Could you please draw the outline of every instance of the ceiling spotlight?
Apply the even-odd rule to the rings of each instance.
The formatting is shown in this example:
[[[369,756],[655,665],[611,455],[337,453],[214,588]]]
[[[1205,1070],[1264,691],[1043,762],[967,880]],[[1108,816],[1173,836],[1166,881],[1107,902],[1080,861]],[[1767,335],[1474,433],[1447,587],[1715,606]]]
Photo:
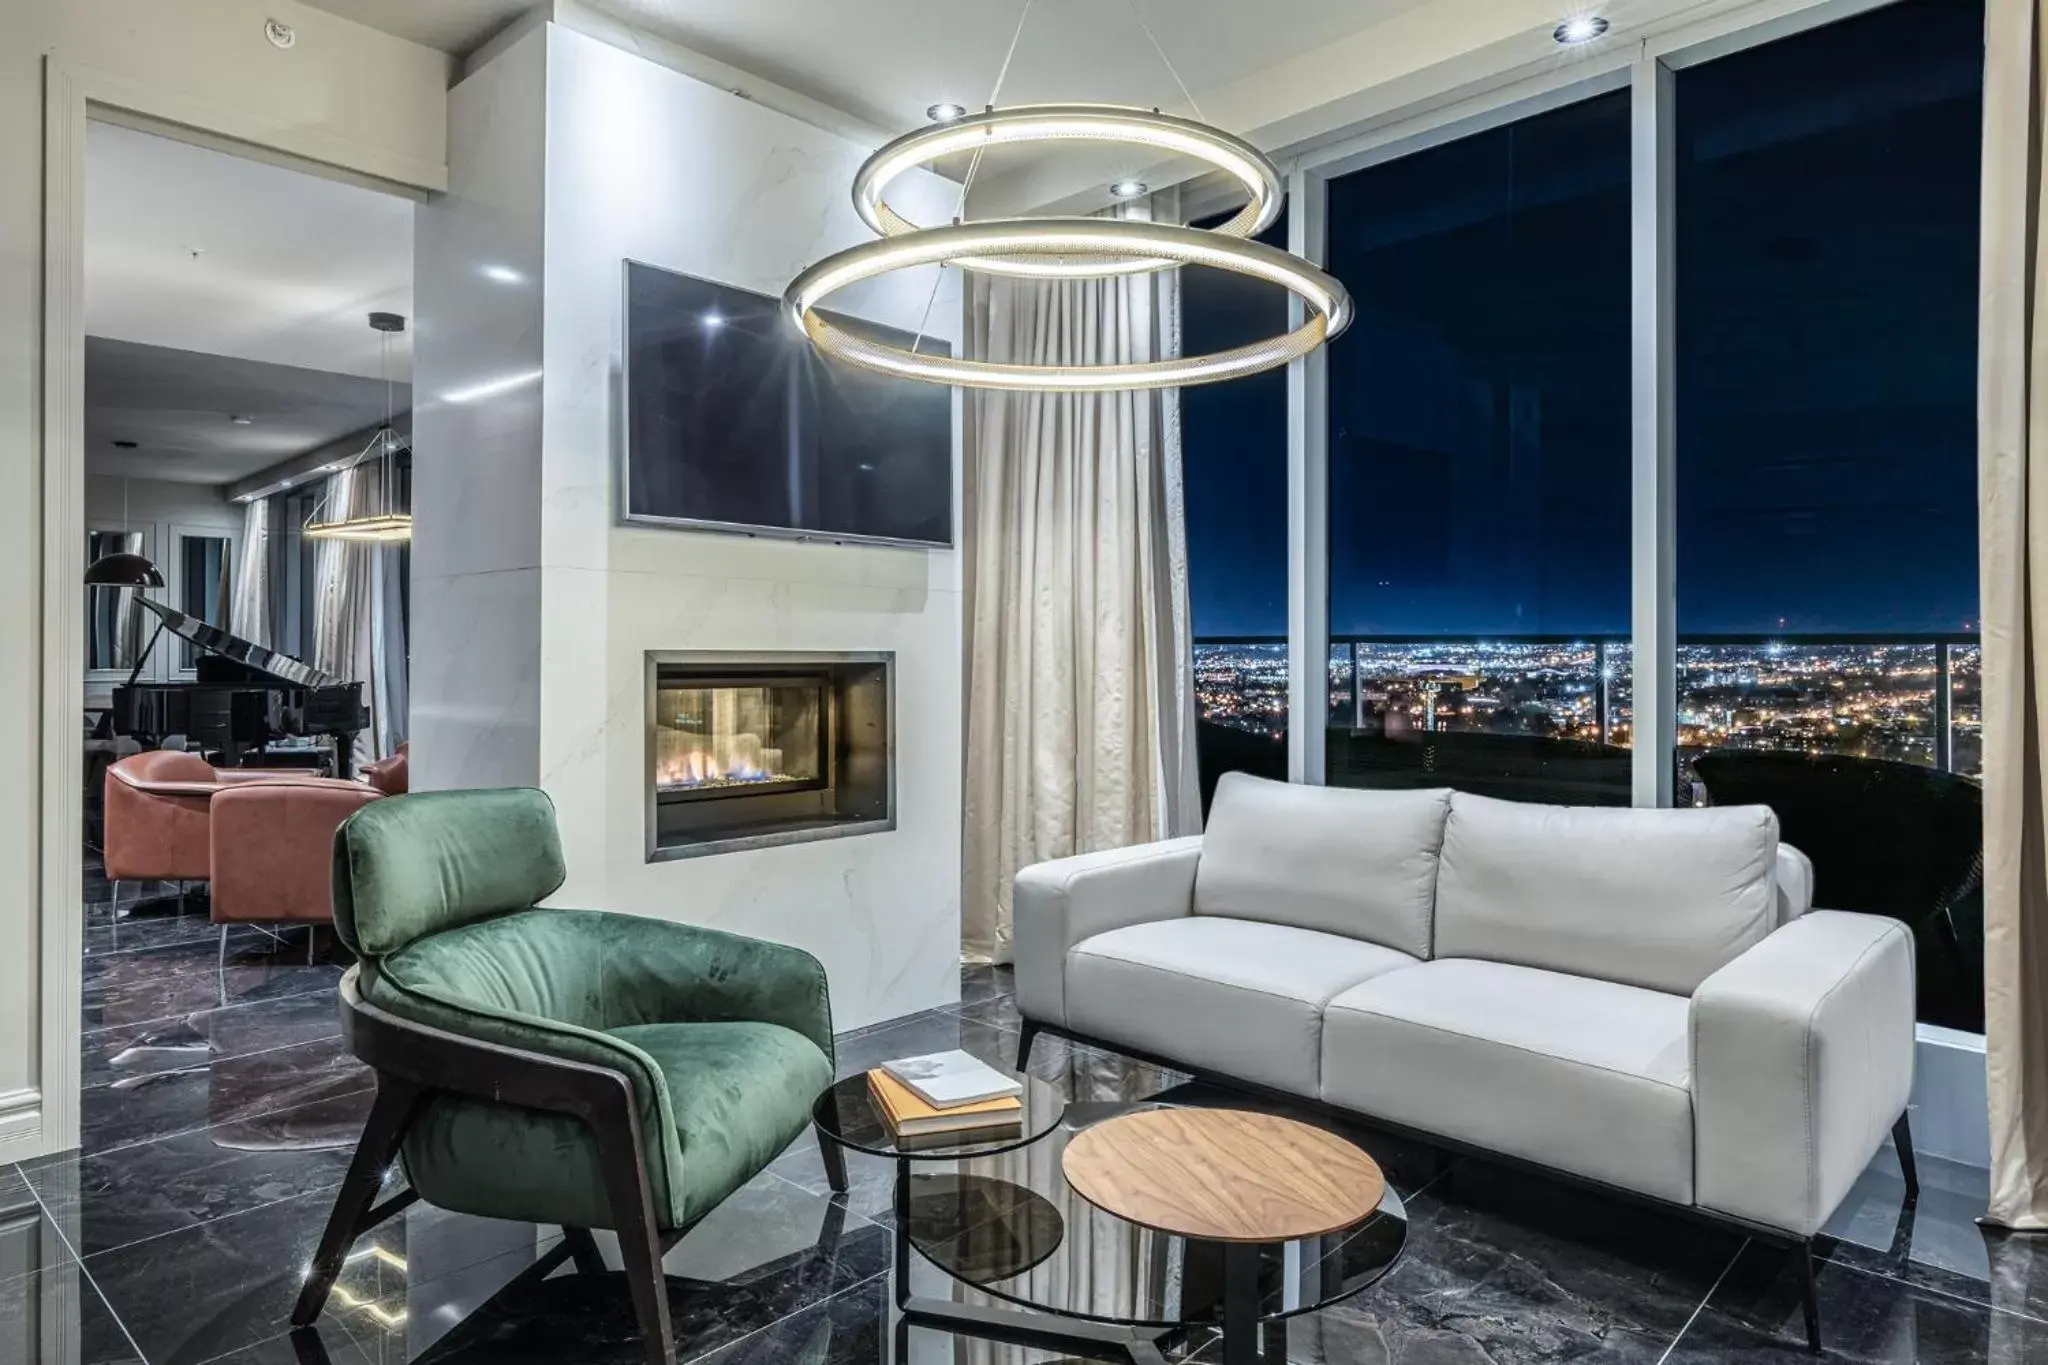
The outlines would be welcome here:
[[[935,123],[948,123],[964,117],[967,111],[964,105],[954,102],[946,101],[929,105],[926,111],[927,119]]]
[[[726,320],[721,313],[713,310],[701,314],[701,325],[707,330],[714,330],[722,327]]]
[[[229,420],[231,424],[239,426],[248,426],[253,424],[253,418],[245,414],[231,414]]]
[[[522,283],[525,277],[519,271],[500,264],[489,264],[481,267],[480,272],[485,278],[497,283],[509,285]]]
[[[1558,25],[1553,33],[1554,41],[1564,45],[1578,45],[1597,39],[1609,30],[1609,22],[1604,18],[1592,15],[1581,15],[1569,19]]]
[[[138,448],[138,443],[133,440],[118,439],[111,442],[115,449],[130,450]]]
[[[1130,199],[1146,194],[1150,187],[1144,182],[1129,177],[1115,182],[1110,186],[1110,192],[1118,199]]]

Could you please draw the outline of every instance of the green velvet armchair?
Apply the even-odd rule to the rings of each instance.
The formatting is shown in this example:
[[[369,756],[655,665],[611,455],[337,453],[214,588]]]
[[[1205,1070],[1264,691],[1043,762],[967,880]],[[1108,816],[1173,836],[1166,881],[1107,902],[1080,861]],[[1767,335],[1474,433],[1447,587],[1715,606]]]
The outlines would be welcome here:
[[[335,929],[360,960],[341,984],[344,1033],[352,1051],[378,1074],[377,1098],[292,1317],[298,1327],[316,1319],[352,1242],[415,1199],[467,1214],[562,1225],[563,1241],[528,1274],[543,1274],[573,1256],[579,1271],[603,1268],[589,1229],[614,1229],[651,1363],[673,1365],[675,1356],[659,1259],[672,1244],[805,1131],[813,1104],[834,1079],[833,1038],[825,973],[814,958],[793,948],[661,920],[536,906],[565,880],[552,803],[537,790],[493,790],[405,795],[365,805],[337,830],[334,846]],[[409,1189],[375,1202],[393,1156],[401,1158]],[[845,1189],[843,1154],[820,1143],[834,1188]]]

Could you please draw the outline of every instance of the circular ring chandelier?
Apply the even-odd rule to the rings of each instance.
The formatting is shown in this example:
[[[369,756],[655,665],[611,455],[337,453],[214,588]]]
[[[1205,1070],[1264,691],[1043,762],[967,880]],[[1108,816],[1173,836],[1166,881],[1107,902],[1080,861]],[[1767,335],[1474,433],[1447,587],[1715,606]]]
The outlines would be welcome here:
[[[855,208],[862,220],[881,237],[897,237],[924,230],[891,207],[885,198],[888,186],[905,172],[954,154],[980,153],[993,146],[1053,142],[1089,142],[1140,148],[1149,152],[1190,157],[1234,179],[1250,197],[1243,210],[1209,231],[1237,238],[1252,238],[1276,221],[1284,202],[1284,183],[1275,164],[1248,142],[1205,124],[1149,110],[1110,104],[1068,103],[995,108],[906,134],[884,145],[859,168],[852,185]],[[1043,278],[1096,278],[1171,268],[1177,262],[1159,257],[1035,257],[960,258],[949,263],[988,274]]]
[[[824,354],[865,368],[907,378],[986,389],[1093,392],[1186,386],[1238,378],[1287,364],[1341,333],[1350,322],[1353,307],[1347,291],[1330,275],[1284,250],[1212,231],[1138,220],[1083,218],[1040,218],[952,224],[885,238],[833,254],[798,275],[783,294],[785,314]],[[821,301],[842,288],[907,268],[965,261],[985,256],[1038,258],[1056,263],[1099,259],[1160,259],[1168,265],[1204,265],[1282,286],[1303,301],[1310,315],[1301,326],[1278,336],[1209,354],[1103,365],[1026,365],[958,359],[887,345],[836,326],[817,310]]]

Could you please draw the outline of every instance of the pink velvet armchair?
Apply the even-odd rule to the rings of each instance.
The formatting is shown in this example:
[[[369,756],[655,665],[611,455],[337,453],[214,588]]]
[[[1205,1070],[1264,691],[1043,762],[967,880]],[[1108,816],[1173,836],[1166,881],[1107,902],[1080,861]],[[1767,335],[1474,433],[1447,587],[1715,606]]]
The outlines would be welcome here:
[[[211,883],[211,919],[220,926],[223,959],[228,925],[235,923],[318,923],[331,921],[331,844],[333,831],[350,812],[381,794],[365,784],[273,769],[218,770],[193,753],[151,750],[122,760],[109,767],[105,784],[105,869],[115,888],[117,919],[120,881],[149,880]]]
[[[365,781],[385,795],[403,795],[409,792],[409,741],[400,744],[392,755],[365,765],[361,773]]]
[[[210,836],[211,920],[221,926],[221,955],[225,958],[228,926],[236,923],[317,924],[332,923],[332,848],[335,829],[356,809],[381,797],[381,792],[357,782],[317,779],[285,782],[237,784],[217,793],[212,800]]]

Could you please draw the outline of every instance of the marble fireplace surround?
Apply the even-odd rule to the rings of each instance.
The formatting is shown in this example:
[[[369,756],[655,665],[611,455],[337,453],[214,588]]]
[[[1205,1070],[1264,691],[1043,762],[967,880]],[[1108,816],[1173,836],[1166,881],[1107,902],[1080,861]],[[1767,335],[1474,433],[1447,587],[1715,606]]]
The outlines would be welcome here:
[[[650,651],[646,655],[647,757],[645,776],[648,861],[655,862],[885,832],[895,828],[895,654],[890,651]],[[753,694],[777,688],[816,692],[817,710],[806,719],[807,734],[786,741],[803,749],[784,763],[773,734],[693,732],[684,740],[671,713],[677,692],[726,689]],[[760,791],[734,785],[680,792],[671,781],[679,747],[685,746],[710,758],[755,771],[771,753],[770,773],[788,767],[794,774],[779,783],[763,772]],[[746,721],[748,728],[766,728],[755,715]]]

